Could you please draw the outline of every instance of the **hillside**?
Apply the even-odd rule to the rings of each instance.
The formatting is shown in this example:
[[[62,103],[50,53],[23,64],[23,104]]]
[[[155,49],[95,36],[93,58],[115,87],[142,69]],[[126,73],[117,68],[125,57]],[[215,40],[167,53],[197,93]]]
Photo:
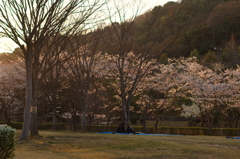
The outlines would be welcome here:
[[[183,0],[180,4],[176,2],[169,2],[163,6],[157,6],[151,10],[137,17],[134,21],[135,22],[127,21],[120,23],[114,23],[97,31],[98,36],[104,37],[102,40],[101,50],[114,53],[124,42],[125,51],[132,51],[136,53],[141,53],[144,49],[149,51],[149,54],[159,58],[162,54],[166,54],[170,57],[178,57],[183,56],[188,57],[193,50],[197,49],[200,55],[205,55],[209,50],[222,51],[225,46],[233,50],[231,51],[236,51],[240,45],[240,1],[236,0],[235,1],[229,0]],[[116,32],[119,32],[117,36]]]

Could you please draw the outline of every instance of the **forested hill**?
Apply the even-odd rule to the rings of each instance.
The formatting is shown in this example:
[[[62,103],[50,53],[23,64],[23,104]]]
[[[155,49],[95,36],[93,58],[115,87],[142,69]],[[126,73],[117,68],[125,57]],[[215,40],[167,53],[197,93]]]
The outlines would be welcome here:
[[[183,56],[188,57],[193,50],[197,49],[200,55],[205,55],[209,50],[220,49],[227,47],[233,50],[237,50],[240,45],[240,0],[183,0],[180,4],[176,2],[169,2],[162,6],[157,6],[151,10],[139,16],[135,19],[133,28],[131,33],[126,31],[130,26],[129,21],[122,23],[115,23],[110,26],[107,26],[102,29],[102,34],[110,30],[112,31],[116,31],[116,25],[120,25],[119,29],[125,30],[128,35],[128,36],[132,36],[130,41],[125,40],[127,47],[131,48],[132,51],[137,52],[141,51],[140,48],[148,43],[151,49],[150,53],[159,58],[163,54],[167,54],[168,57],[176,57]],[[104,39],[104,46],[108,44],[108,50],[103,50],[109,52],[109,45],[114,46],[113,49],[119,47],[119,39],[115,38]],[[121,35],[126,38],[126,33]]]
[[[164,40],[166,48],[164,51],[167,53],[176,52],[178,56],[178,54],[188,56],[193,49],[197,49],[201,54],[205,54],[209,49],[213,49],[215,47],[232,47],[228,44],[233,34],[239,43],[240,33],[240,1],[220,0],[185,0],[180,6],[177,11],[173,16],[173,18],[170,23],[166,29],[170,34],[165,36]],[[177,45],[179,50],[173,50],[172,45]],[[171,38],[169,37],[173,37],[172,42],[169,43],[167,39]]]

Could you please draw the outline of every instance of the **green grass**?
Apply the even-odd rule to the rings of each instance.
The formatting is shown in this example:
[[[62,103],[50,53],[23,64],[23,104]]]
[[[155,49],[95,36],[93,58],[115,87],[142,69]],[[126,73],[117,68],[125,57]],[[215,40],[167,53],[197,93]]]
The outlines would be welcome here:
[[[16,141],[16,147],[15,154],[17,159],[123,159],[127,158],[146,159],[164,158],[169,159],[215,159],[229,159],[227,158],[235,159],[240,158],[239,148],[240,149],[239,139],[226,139],[225,137],[195,136],[149,136],[127,135],[105,134],[87,133],[60,131],[40,131],[41,137],[35,137],[25,141]],[[19,137],[20,131],[17,131],[17,137]]]

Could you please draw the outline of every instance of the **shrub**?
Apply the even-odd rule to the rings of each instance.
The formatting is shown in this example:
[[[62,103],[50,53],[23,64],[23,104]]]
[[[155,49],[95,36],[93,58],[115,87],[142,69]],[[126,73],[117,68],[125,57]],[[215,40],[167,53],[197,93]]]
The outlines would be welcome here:
[[[1,123],[2,125],[6,124],[15,129],[22,129],[22,127],[23,123],[21,122],[10,122],[9,124],[4,122],[5,121],[0,121],[0,125]]]
[[[39,128],[41,130],[45,130],[52,129],[53,125],[52,123],[42,123]],[[22,127],[23,123],[21,122],[10,122],[9,126],[10,126],[15,129],[22,129]],[[60,130],[66,130],[66,124],[64,123],[58,123],[57,125],[57,129]],[[2,121],[0,121],[0,124],[6,124]]]
[[[133,128],[135,132],[142,132],[143,131],[143,127],[141,126],[132,126],[132,128]]]
[[[11,122],[10,125],[12,128],[17,129],[22,129],[23,123],[19,122]]]
[[[162,54],[160,58],[159,59],[159,63],[163,64],[167,64],[168,63],[168,59],[167,54]]]
[[[231,59],[231,52],[229,48],[225,47],[223,50],[223,51],[221,56],[223,61],[225,62],[229,62]]]
[[[197,49],[194,49],[192,52],[191,50],[190,57],[197,57],[195,58],[200,59],[200,57],[199,53]]]
[[[14,147],[15,143],[14,145],[15,133],[15,129],[13,129],[10,127],[6,125],[0,125],[0,158],[2,159],[6,159],[13,158],[14,156]]]
[[[214,51],[209,50],[205,55],[204,57],[204,61],[209,62],[216,62],[218,58],[217,57]]]
[[[66,130],[66,124],[64,123],[58,123],[57,126],[58,130]]]
[[[132,124],[137,124],[138,119],[137,115],[134,115],[130,117],[130,120]]]
[[[188,127],[197,127],[197,125],[201,122],[197,119],[190,119],[188,122]]]

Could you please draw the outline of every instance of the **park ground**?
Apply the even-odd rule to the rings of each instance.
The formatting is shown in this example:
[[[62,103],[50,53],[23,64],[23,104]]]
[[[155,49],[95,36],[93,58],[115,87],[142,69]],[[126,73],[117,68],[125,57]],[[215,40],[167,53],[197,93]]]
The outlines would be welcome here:
[[[240,155],[239,151],[240,147],[240,139],[226,139],[226,137],[218,136],[151,136],[129,135],[105,134],[89,133],[85,133],[65,131],[40,131],[38,137],[29,137],[29,140],[25,141],[17,141],[21,131],[17,129],[15,153],[15,159],[128,159],[157,159],[161,158],[166,159],[239,159]]]

